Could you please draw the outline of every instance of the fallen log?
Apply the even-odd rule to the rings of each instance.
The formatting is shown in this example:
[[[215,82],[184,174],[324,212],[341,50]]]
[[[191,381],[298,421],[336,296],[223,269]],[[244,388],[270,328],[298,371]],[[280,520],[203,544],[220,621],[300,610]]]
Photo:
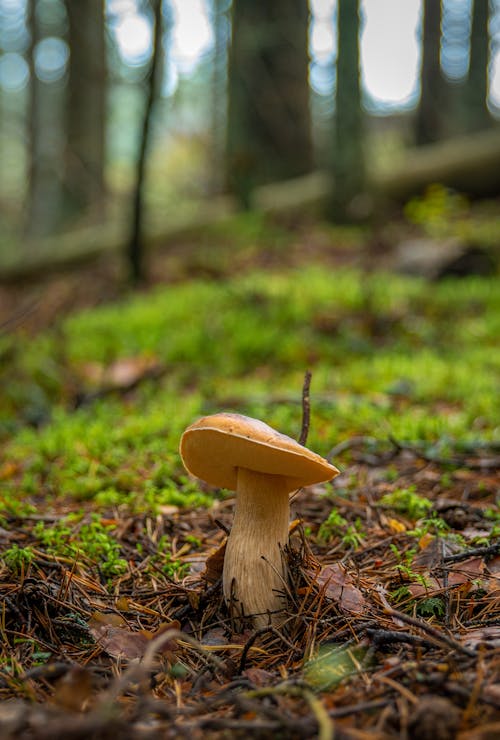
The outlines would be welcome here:
[[[396,167],[384,173],[375,173],[372,178],[372,186],[375,192],[388,198],[402,202],[424,190],[429,184],[440,183],[474,198],[500,196],[500,127],[493,130],[451,139],[423,147],[407,150],[402,162]]]

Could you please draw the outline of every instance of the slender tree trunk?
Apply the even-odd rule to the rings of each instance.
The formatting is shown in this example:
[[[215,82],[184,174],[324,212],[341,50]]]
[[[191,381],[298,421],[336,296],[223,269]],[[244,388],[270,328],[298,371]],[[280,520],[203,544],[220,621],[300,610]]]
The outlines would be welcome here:
[[[135,185],[133,196],[131,229],[127,249],[127,254],[129,265],[129,275],[132,283],[138,284],[144,280],[145,276],[143,231],[144,207],[144,194],[147,158],[150,141],[150,132],[154,105],[160,84],[162,69],[162,34],[163,30],[162,15],[162,0],[151,0],[154,14],[154,32],[152,58],[146,82],[146,98],[141,132],[139,142],[139,149],[137,161]]]
[[[487,107],[488,84],[489,46],[490,41],[488,28],[489,16],[489,0],[473,0],[472,20],[470,44],[470,58],[468,75],[464,90],[465,116],[468,131],[475,131],[484,129],[492,125],[492,120]]]
[[[28,60],[30,69],[28,127],[28,188],[24,222],[24,233],[30,239],[49,235],[55,231],[59,222],[61,202],[60,164],[60,122],[58,116],[60,110],[61,82],[51,83],[43,82],[37,77],[34,56],[35,47],[43,38],[42,28],[39,15],[36,11],[36,0],[30,0],[28,20],[31,38]]]
[[[349,221],[359,215],[353,201],[356,196],[362,193],[365,185],[365,166],[363,144],[364,135],[363,114],[361,104],[359,39],[359,2],[350,0],[338,0],[337,9],[338,29],[337,76],[335,101],[334,138],[332,169],[335,186],[329,206],[329,216],[337,221]]]
[[[228,89],[229,93],[227,143],[227,186],[238,198],[244,207],[249,207],[252,189],[256,185],[293,177],[309,172],[312,167],[312,152],[308,76],[308,24],[309,14],[307,0],[234,0],[232,14],[232,41],[229,56]]]
[[[227,118],[227,96],[228,64],[229,22],[228,5],[226,0],[211,0],[212,14],[212,25],[214,36],[214,43],[212,72],[211,127],[210,158],[210,184],[212,193],[221,193],[224,188],[225,154],[225,130]]]
[[[104,0],[66,0],[68,19],[68,39],[70,51],[66,128],[67,136],[65,167],[66,204],[71,214],[84,212],[91,208],[102,216],[105,199],[104,168],[105,158],[106,98],[106,58],[104,20]]]
[[[442,8],[441,0],[424,0],[423,6],[422,39],[421,94],[416,117],[415,137],[417,145],[423,145],[437,141],[442,137],[443,112],[446,108],[444,99],[446,88],[441,72],[440,59]]]

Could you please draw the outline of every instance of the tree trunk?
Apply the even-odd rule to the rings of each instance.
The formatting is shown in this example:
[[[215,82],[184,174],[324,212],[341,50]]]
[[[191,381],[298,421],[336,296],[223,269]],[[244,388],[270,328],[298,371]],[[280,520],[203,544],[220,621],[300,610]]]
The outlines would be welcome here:
[[[473,0],[472,22],[470,44],[470,58],[468,75],[464,90],[465,116],[468,131],[478,131],[491,126],[492,120],[487,107],[488,87],[489,41],[488,23],[489,19],[489,0]]]
[[[91,209],[102,217],[105,191],[104,177],[106,110],[106,57],[104,23],[104,0],[66,0],[68,19],[68,38],[70,52],[66,127],[67,134],[65,166],[66,205],[70,215],[79,214]]]
[[[373,191],[398,202],[404,202],[412,196],[422,192],[431,183],[440,183],[474,198],[489,197],[498,197],[500,193],[500,132],[491,130],[457,137],[416,149],[408,150],[401,164],[384,175],[380,174],[373,180]]]
[[[311,123],[309,105],[308,64],[308,0],[234,0],[232,14],[232,42],[229,55],[228,88],[229,94],[227,144],[227,185],[244,207],[250,207],[251,191],[256,185],[294,177],[309,172],[312,167]]]
[[[143,121],[139,142],[139,149],[137,161],[135,186],[133,196],[131,231],[127,248],[127,254],[129,266],[129,275],[132,283],[138,284],[143,281],[145,277],[143,224],[144,212],[144,193],[147,158],[150,141],[151,123],[155,100],[159,89],[162,70],[161,60],[162,56],[162,0],[151,0],[154,14],[154,32],[152,57],[146,83],[147,87]]]
[[[214,42],[211,83],[212,87],[211,106],[211,120],[210,165],[210,187],[212,193],[221,193],[224,189],[225,131],[227,115],[228,46],[229,40],[229,17],[227,0],[211,0],[212,14],[212,25],[214,36]]]
[[[30,0],[28,21],[31,39],[28,59],[30,70],[28,124],[28,188],[24,222],[24,233],[29,239],[47,236],[53,233],[59,224],[61,203],[61,180],[60,176],[61,158],[61,140],[62,134],[60,117],[61,107],[62,82],[43,82],[36,74],[34,53],[37,45],[43,37],[40,15],[36,11],[36,0]]]
[[[421,93],[419,106],[417,112],[415,137],[417,145],[425,145],[439,140],[442,136],[442,118],[445,107],[443,99],[446,88],[441,72],[440,58],[442,10],[441,0],[424,0],[423,6],[422,41]]]
[[[338,30],[337,74],[335,101],[334,136],[332,170],[335,186],[329,206],[329,216],[337,221],[349,221],[356,217],[356,207],[352,200],[362,192],[365,184],[365,165],[363,147],[363,115],[361,105],[359,54],[359,3],[351,0],[338,0],[337,8]]]

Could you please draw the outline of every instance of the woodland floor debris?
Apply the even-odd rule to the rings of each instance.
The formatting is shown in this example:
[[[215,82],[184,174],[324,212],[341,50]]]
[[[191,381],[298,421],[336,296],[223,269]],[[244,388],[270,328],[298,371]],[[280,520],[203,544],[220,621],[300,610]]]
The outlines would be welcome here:
[[[0,735],[6,738],[262,737],[378,739],[439,737],[477,740],[498,735],[500,702],[500,534],[493,384],[498,339],[494,283],[474,281],[431,286],[338,271],[335,286],[309,271],[312,298],[296,273],[290,278],[268,276],[237,283],[197,283],[191,292],[148,293],[143,301],[74,319],[61,330],[57,315],[69,306],[87,306],[107,300],[105,285],[88,276],[78,295],[61,280],[28,316],[28,342],[18,350],[14,343],[0,347],[6,367],[17,350],[28,362],[11,366],[9,413],[1,448],[9,453],[0,464],[0,602],[1,606]],[[286,595],[289,614],[284,627],[233,633],[223,601],[220,580],[225,535],[232,522],[233,502],[182,477],[176,451],[184,424],[216,403],[262,418],[299,436],[300,381],[306,360],[313,367],[310,432],[344,472],[331,486],[311,488],[292,500],[293,527],[287,552],[290,586]],[[184,321],[182,310],[200,290],[210,305],[222,296],[210,315],[217,327],[237,308],[236,326],[249,332],[235,350],[234,322],[221,332],[223,356],[211,359],[219,384],[204,374],[207,360],[188,353],[211,350],[205,326]],[[295,284],[293,309],[260,345],[251,332],[279,322]],[[133,342],[148,339],[166,336],[167,354],[158,357]],[[280,375],[269,380],[268,357],[279,358]],[[168,349],[177,340],[184,360],[169,360]],[[6,299],[7,314],[18,298],[12,293]],[[44,357],[44,342],[60,354]],[[36,334],[56,322],[51,334]],[[183,385],[172,382],[178,368]],[[144,325],[128,326],[140,315]],[[227,377],[241,373],[234,385]]]
[[[53,555],[37,543],[29,518],[4,520],[3,540],[33,547],[33,560],[2,571],[2,655],[0,724],[3,737],[179,737],[221,737],[225,735],[265,737],[280,732],[290,737],[335,737],[398,737],[404,731],[414,738],[426,736],[429,714],[441,716],[440,737],[477,737],[481,725],[498,721],[500,702],[500,554],[496,543],[482,549],[470,545],[471,533],[494,528],[486,514],[493,503],[493,476],[474,472],[467,476],[469,495],[464,501],[463,471],[457,469],[451,489],[439,490],[439,465],[400,453],[395,461],[400,474],[432,481],[433,511],[443,498],[465,511],[460,530],[432,528],[417,538],[406,516],[377,505],[387,488],[377,467],[354,463],[356,475],[369,484],[369,500],[362,489],[336,508],[346,520],[362,516],[365,534],[361,547],[348,551],[333,537],[324,545],[316,536],[332,502],[311,490],[295,503],[302,522],[292,531],[288,556],[290,578],[289,615],[284,627],[232,634],[215,564],[207,581],[201,570],[203,560],[225,539],[210,511],[192,510],[172,517],[173,536],[181,553],[187,532],[201,544],[178,558],[188,570],[180,582],[150,568],[152,523],[147,516],[116,523],[117,541],[126,550],[131,530],[143,546],[143,558],[136,555],[110,589],[94,565]],[[401,568],[412,549],[423,563]],[[318,575],[338,564],[334,584]],[[217,512],[220,519],[230,525],[230,508],[226,505]],[[397,609],[387,603],[398,590]],[[410,587],[421,584],[422,588],[414,598]],[[452,543],[458,551],[448,554]]]

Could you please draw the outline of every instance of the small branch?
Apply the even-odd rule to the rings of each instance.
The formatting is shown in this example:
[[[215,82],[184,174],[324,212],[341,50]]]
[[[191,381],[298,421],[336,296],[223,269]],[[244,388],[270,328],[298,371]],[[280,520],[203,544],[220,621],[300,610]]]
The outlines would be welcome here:
[[[461,553],[445,556],[443,558],[443,563],[452,563],[464,561],[472,557],[481,556],[495,555],[500,553],[500,543],[496,543],[496,544],[469,549]]]
[[[327,454],[326,458],[329,462],[338,455],[343,452],[354,447],[369,445],[375,445],[379,442],[376,438],[368,436],[355,436],[341,442],[332,448]]]
[[[425,622],[390,607],[384,607],[383,611],[387,615],[399,620],[402,622],[422,630],[439,643],[444,644],[456,651],[470,658],[477,658],[477,652],[464,646],[458,641],[433,627]]]
[[[411,633],[393,630],[388,630],[371,628],[367,628],[364,633],[371,638],[376,648],[382,645],[406,643],[423,647],[431,648],[435,647],[435,643],[428,640],[418,635],[411,634]]]
[[[447,458],[427,452],[418,445],[401,442],[389,434],[389,440],[397,451],[407,451],[414,455],[428,462],[440,465],[466,468],[470,470],[486,470],[500,468],[500,458],[496,457],[486,458],[475,461],[467,459],[467,456],[456,456]]]
[[[302,418],[301,433],[299,438],[299,442],[302,446],[306,444],[308,436],[310,423],[310,385],[312,374],[308,369],[305,374],[302,392]]]

